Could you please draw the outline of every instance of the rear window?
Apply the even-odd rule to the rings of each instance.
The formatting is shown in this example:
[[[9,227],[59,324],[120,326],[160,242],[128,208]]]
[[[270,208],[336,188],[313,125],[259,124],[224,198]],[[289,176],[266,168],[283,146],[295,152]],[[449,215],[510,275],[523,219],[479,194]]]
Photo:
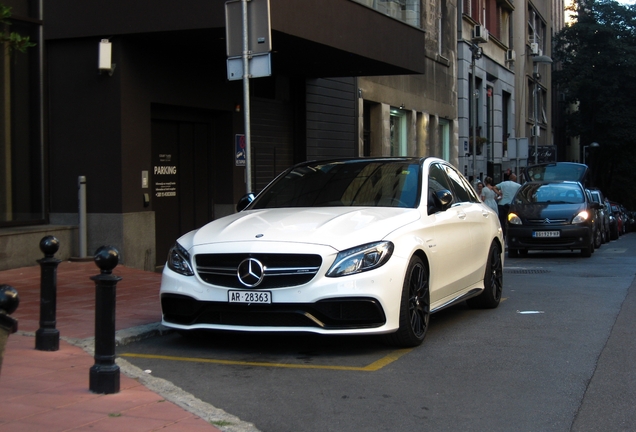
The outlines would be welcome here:
[[[587,165],[575,163],[554,163],[550,164],[544,164],[532,166],[527,168],[526,173],[528,181],[577,181],[582,183],[584,182],[587,170]]]

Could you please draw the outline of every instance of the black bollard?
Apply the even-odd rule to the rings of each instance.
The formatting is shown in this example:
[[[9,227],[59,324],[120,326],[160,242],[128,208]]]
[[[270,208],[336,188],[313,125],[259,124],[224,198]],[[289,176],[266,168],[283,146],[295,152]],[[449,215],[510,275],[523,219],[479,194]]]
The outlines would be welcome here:
[[[17,309],[19,302],[18,292],[12,287],[8,285],[0,285],[0,371],[1,371],[4,353],[6,345],[9,335],[17,331],[17,320],[9,316]]]
[[[41,251],[45,254],[44,258],[37,261],[41,267],[40,319],[40,327],[36,332],[35,349],[45,351],[55,351],[59,350],[59,332],[56,328],[56,315],[57,267],[61,261],[53,257],[59,248],[59,240],[53,236],[45,236],[40,242],[39,246]]]
[[[96,252],[94,258],[95,263],[102,270],[99,275],[90,278],[96,282],[95,329],[95,364],[90,368],[89,390],[95,393],[104,394],[118,393],[120,389],[120,370],[115,361],[115,338],[116,284],[122,278],[111,274],[112,270],[117,266],[119,259],[119,252],[113,246],[102,246]]]

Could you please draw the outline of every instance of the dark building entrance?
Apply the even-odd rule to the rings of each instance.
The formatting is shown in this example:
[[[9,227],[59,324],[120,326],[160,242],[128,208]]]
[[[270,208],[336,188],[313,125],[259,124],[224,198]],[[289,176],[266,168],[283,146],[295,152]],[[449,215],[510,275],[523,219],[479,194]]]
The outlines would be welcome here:
[[[222,113],[211,111],[197,111],[173,109],[157,109],[153,111],[152,130],[152,144],[151,201],[155,216],[156,264],[158,268],[165,264],[168,250],[180,236],[207,223],[214,218],[214,186],[213,177],[214,163],[215,129],[224,125],[218,120],[225,117]],[[231,127],[231,123],[226,121],[226,128]]]

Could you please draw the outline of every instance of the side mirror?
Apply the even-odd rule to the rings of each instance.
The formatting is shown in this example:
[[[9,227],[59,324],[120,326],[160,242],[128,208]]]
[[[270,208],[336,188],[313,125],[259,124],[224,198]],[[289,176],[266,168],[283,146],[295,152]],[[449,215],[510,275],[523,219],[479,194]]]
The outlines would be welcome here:
[[[428,204],[428,213],[429,215],[439,211],[445,211],[450,208],[453,202],[453,197],[452,193],[448,190],[443,189],[430,194],[429,197],[430,201]]]
[[[452,205],[453,201],[453,197],[452,193],[448,190],[442,190],[435,193],[436,198],[439,202],[440,206],[443,211],[447,210]]]
[[[255,195],[253,193],[249,193],[240,198],[236,206],[237,213],[243,210],[255,199]]]

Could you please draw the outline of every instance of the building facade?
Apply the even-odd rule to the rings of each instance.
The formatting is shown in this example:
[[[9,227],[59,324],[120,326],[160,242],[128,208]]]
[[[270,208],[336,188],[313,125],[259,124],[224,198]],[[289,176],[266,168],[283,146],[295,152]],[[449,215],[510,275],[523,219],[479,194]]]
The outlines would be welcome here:
[[[515,29],[514,34],[514,45],[522,52],[515,64],[515,86],[518,97],[517,104],[516,128],[519,136],[527,137],[528,154],[527,165],[531,165],[537,162],[557,160],[553,125],[551,76],[552,66],[551,60],[552,44],[552,10],[553,4],[551,0],[526,1],[523,7],[518,9],[514,16]]]
[[[420,55],[426,59],[425,72],[417,75],[367,76],[357,77],[359,95],[358,106],[359,117],[358,128],[359,154],[366,156],[436,156],[458,165],[457,139],[459,123],[457,119],[457,72],[458,68],[456,51],[457,41],[457,6],[455,2],[440,0],[389,2],[366,0],[357,0],[381,11],[388,4],[405,4],[404,18],[408,23],[426,31],[426,42],[419,47]]]
[[[79,180],[85,177],[87,249],[89,256],[102,244],[117,247],[122,264],[151,271],[162,267],[170,245],[181,235],[212,220],[233,212],[236,201],[247,191],[245,161],[240,155],[245,131],[242,81],[228,78],[225,13],[225,0],[186,0],[176,3],[166,0],[114,0],[105,3],[76,0],[13,0],[16,19],[23,15],[38,36],[39,62],[30,89],[39,97],[29,111],[43,127],[31,129],[29,145],[41,152],[11,163],[13,172],[3,186],[19,197],[17,171],[30,167],[33,195],[28,213],[5,206],[0,228],[0,251],[7,255],[3,268],[31,265],[42,256],[37,245],[43,234],[55,234],[60,240],[59,258],[82,257],[78,245],[80,218],[78,195]],[[250,125],[253,190],[258,192],[278,173],[297,161],[370,155],[435,155],[457,162],[457,9],[453,2],[328,0],[317,2],[270,0],[271,44],[271,75],[250,80]],[[98,68],[103,43],[111,49],[111,68]]]
[[[458,144],[460,156],[459,166],[468,178],[483,178],[487,175],[493,177],[496,183],[501,180],[503,171],[518,164],[515,151],[509,145],[509,139],[518,136],[515,123],[516,109],[515,77],[514,66],[516,61],[513,31],[513,17],[516,10],[512,2],[492,0],[464,0],[461,4],[461,19],[460,23],[461,37],[458,44],[459,72],[459,115],[460,131]]]

